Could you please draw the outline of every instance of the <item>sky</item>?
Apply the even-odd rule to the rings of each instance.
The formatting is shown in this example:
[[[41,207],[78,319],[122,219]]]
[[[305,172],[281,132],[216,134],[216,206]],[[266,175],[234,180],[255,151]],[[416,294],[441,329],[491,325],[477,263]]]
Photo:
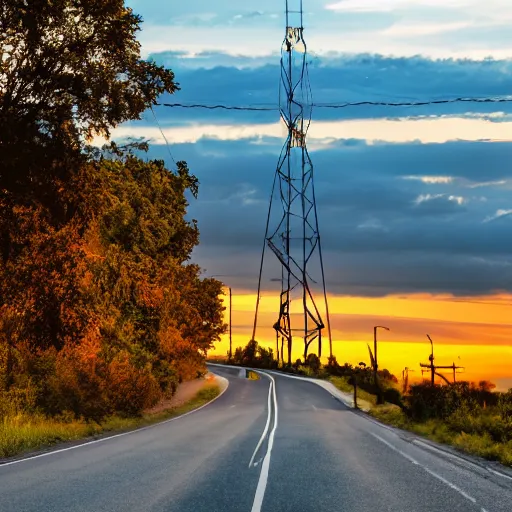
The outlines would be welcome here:
[[[399,374],[405,365],[421,376],[418,362],[427,362],[430,346],[425,333],[434,338],[438,364],[461,363],[469,380],[492,378],[500,388],[512,388],[512,103],[460,103],[417,107],[362,106],[339,109],[315,107],[307,142],[313,164],[335,354],[340,362],[367,360],[366,342],[371,341],[376,323],[392,328],[380,336],[379,364]],[[409,102],[461,97],[512,97],[512,4],[507,0],[303,0],[309,72],[315,105],[352,102]],[[216,275],[233,289],[234,345],[244,345],[250,338],[267,210],[273,178],[286,131],[276,110],[252,112],[172,108],[160,106],[145,114],[141,121],[123,124],[113,134],[113,138],[144,137],[152,142],[150,157],[165,159],[171,169],[175,160],[186,160],[201,184],[199,198],[190,202],[190,217],[198,220],[202,240],[192,257],[210,275]],[[275,109],[278,105],[280,49],[284,35],[284,0],[163,2],[156,0],[131,0],[127,3],[145,20],[140,35],[143,56],[173,69],[181,88],[174,96],[162,96],[161,103],[249,106]],[[257,339],[271,344],[278,305],[276,276],[280,270],[273,255],[267,252]],[[226,353],[227,337],[216,351]],[[293,10],[300,0],[289,0]],[[159,126],[170,144],[166,147]],[[302,350],[297,339],[297,357]]]

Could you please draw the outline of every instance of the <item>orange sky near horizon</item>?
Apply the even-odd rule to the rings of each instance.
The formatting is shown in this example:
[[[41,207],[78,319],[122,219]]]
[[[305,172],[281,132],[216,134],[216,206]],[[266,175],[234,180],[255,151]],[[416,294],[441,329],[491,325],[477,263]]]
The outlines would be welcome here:
[[[431,346],[425,334],[429,333],[434,341],[436,363],[442,365],[456,364],[465,367],[464,373],[456,377],[461,380],[477,381],[485,379],[494,381],[500,390],[512,388],[512,324],[509,320],[512,310],[512,295],[503,294],[483,297],[455,297],[448,295],[402,294],[377,298],[365,297],[329,296],[329,304],[333,342],[333,352],[340,363],[348,362],[354,364],[363,361],[369,364],[367,343],[373,343],[373,325],[384,325],[390,328],[389,332],[379,330],[378,360],[380,368],[387,368],[399,378],[405,366],[413,370],[409,379],[421,379],[420,362],[427,363]],[[252,335],[256,294],[241,290],[233,290],[233,350],[238,346],[244,346]],[[277,318],[276,314],[279,298],[276,292],[266,291],[261,294],[257,333],[256,338],[261,344],[275,349],[275,335],[271,326]],[[226,334],[211,353],[225,355],[230,345]],[[293,359],[300,357],[303,351],[302,339],[296,339],[293,352]],[[325,331],[322,356],[327,357],[329,348]],[[318,353],[318,345],[312,344],[310,352]]]

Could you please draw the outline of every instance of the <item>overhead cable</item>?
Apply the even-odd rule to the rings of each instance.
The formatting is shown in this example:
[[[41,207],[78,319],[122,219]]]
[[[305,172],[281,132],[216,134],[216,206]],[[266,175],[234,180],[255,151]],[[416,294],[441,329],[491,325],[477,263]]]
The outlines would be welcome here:
[[[512,103],[512,97],[486,97],[482,98],[474,97],[459,97],[456,98],[419,101],[397,102],[366,101],[338,103],[312,103],[311,107],[322,108],[339,109],[351,107],[370,106],[399,107],[409,107],[461,103]],[[204,104],[166,103],[155,103],[156,106],[162,106],[172,108],[197,109],[218,110],[249,111],[279,111],[278,107],[237,106],[221,104],[210,105]]]

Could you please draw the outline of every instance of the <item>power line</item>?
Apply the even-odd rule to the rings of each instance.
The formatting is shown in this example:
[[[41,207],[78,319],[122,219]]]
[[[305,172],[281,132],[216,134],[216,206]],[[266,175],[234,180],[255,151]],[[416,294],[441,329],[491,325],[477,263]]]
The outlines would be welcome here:
[[[500,98],[470,98],[458,97],[460,98],[445,99],[410,102],[376,102],[366,101],[338,104],[318,104],[312,105],[318,108],[340,108],[364,106],[410,107],[417,106],[422,106],[442,104],[461,103],[512,103],[512,97]]]
[[[164,140],[170,157],[176,167],[177,167],[177,164],[175,159],[174,158],[170,149],[170,145],[163,131],[155,113],[152,107],[150,107],[152,113],[156,123],[162,136]]]
[[[461,103],[512,103],[512,97],[486,97],[482,98],[474,97],[459,97],[457,98],[432,100],[401,102],[391,102],[369,101],[336,103],[312,103],[311,107],[322,108],[339,109],[351,107],[370,106],[399,107],[409,107]],[[232,106],[234,105],[217,104],[213,105],[199,104],[167,103],[157,103],[154,105],[172,108],[196,109],[246,111],[279,111],[279,107]]]
[[[189,105],[179,103],[157,103],[154,105],[161,106],[177,108],[188,108],[186,109],[197,108],[215,110],[219,109],[226,110],[253,111],[276,111],[280,110],[276,107],[260,107],[238,106],[232,106],[219,104],[217,105],[191,104]]]

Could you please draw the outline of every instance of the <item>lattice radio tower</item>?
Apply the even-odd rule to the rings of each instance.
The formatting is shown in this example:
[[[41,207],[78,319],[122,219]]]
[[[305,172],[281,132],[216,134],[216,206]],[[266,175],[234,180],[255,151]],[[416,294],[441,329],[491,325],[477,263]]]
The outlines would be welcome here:
[[[286,140],[281,153],[275,175],[270,202],[260,268],[257,299],[252,339],[255,339],[258,315],[265,249],[270,248],[281,264],[281,287],[279,315],[273,327],[276,333],[277,359],[285,360],[284,346],[287,350],[287,362],[291,365],[292,344],[294,336],[303,338],[305,359],[312,342],[318,340],[318,357],[322,352],[322,331],[325,326],[313,295],[310,284],[315,282],[309,273],[315,264],[320,272],[328,331],[330,352],[332,357],[332,344],[326,291],[313,179],[313,166],[306,146],[307,134],[311,122],[312,108],[312,93],[308,75],[308,60],[307,49],[303,34],[303,0],[286,0],[286,30],[281,52],[281,83],[279,99],[281,117],[287,132]],[[291,299],[301,307],[295,306],[292,323]]]

